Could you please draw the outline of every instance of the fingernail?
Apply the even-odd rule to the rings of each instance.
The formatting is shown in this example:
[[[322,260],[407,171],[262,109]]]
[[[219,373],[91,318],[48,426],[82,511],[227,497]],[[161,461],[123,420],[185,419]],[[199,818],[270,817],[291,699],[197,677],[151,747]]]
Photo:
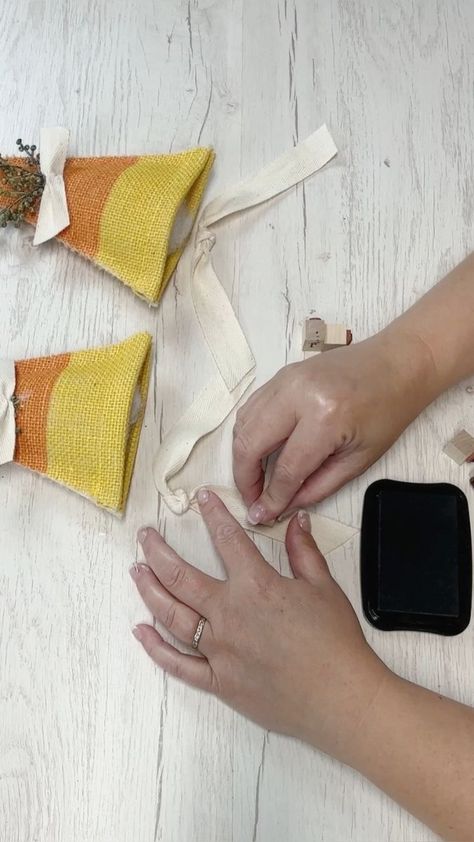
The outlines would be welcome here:
[[[307,533],[311,533],[311,523],[310,518],[307,512],[302,510],[297,513],[297,519],[300,527],[303,531]]]
[[[148,569],[147,565],[135,563],[129,568],[129,573],[132,579],[136,581],[139,576]]]
[[[200,506],[201,505],[206,505],[209,500],[209,491],[205,488],[200,488],[197,493],[197,500]]]
[[[138,540],[142,545],[146,539],[148,531],[148,529],[146,528],[140,528],[138,531],[137,536]]]
[[[251,524],[256,525],[264,521],[266,513],[264,507],[259,503],[254,503],[248,510],[247,516],[248,520]]]
[[[132,629],[132,633],[137,640],[141,642],[143,637],[142,630],[140,627],[136,626]]]

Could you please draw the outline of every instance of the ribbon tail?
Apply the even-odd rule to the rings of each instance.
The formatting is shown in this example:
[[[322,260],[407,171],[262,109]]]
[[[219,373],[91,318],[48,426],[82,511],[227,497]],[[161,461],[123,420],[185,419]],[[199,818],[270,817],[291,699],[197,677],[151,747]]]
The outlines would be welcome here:
[[[41,169],[45,178],[45,184],[40,205],[33,244],[39,245],[54,237],[70,224],[65,185],[63,175],[66,157],[69,134],[68,130],[61,127],[42,129],[40,135]]]
[[[166,434],[154,458],[154,476],[157,489],[173,513],[182,514],[189,506],[189,497],[183,489],[171,490],[168,482],[185,464],[198,440],[219,426],[237,405],[255,377],[255,360],[227,295],[213,267],[210,254],[216,239],[209,228],[225,217],[262,203],[290,188],[321,168],[336,154],[337,150],[326,126],[322,126],[319,130],[251,178],[228,190],[210,202],[203,211],[180,263],[179,272],[191,271],[191,293],[195,314],[214,361],[215,374],[174,427]]]
[[[255,526],[249,523],[247,519],[247,510],[236,488],[221,486],[216,486],[205,484],[206,488],[212,490],[222,501],[231,514],[246,531],[263,535],[279,542],[285,543],[288,520],[277,522],[272,526],[259,525]],[[328,517],[308,512],[311,520],[312,531],[322,554],[326,555],[344,544],[358,533],[358,529]],[[199,507],[196,498],[198,488],[192,492],[190,508],[200,515]]]
[[[170,490],[169,481],[186,463],[194,447],[200,439],[219,427],[241,399],[255,378],[255,369],[252,369],[242,380],[237,388],[230,393],[220,377],[210,380],[197,396],[193,403],[164,438],[154,458],[153,469],[156,488],[170,509],[176,514],[183,514],[189,507],[189,498],[184,489]]]
[[[67,205],[66,195],[64,182],[62,178],[58,176],[57,181],[53,186],[51,180],[46,182],[40,206],[35,234],[33,241],[33,245],[40,245],[55,237],[59,233],[70,225],[70,220]]]
[[[15,408],[13,401],[15,386],[15,369],[14,362],[10,360],[0,360],[0,466],[13,460],[16,441],[16,431]]]

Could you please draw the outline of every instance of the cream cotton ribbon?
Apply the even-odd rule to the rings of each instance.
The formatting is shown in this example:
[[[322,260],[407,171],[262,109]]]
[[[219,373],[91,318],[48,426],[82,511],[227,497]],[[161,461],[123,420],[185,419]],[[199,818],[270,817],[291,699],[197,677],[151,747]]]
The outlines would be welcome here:
[[[68,130],[62,127],[40,129],[40,161],[41,171],[45,178],[45,183],[41,199],[33,242],[34,245],[39,245],[51,239],[70,224],[63,173],[66,159],[69,136]]]
[[[13,460],[16,436],[15,408],[13,401],[15,386],[15,367],[13,361],[0,359],[0,466]]]
[[[247,510],[241,498],[236,489],[223,486],[206,485],[205,487],[218,495],[234,518],[248,531],[263,535],[279,542],[285,541],[289,518],[270,526],[260,525],[251,525],[246,518]],[[328,517],[308,512],[311,522],[311,527],[321,553],[325,555],[346,543],[359,531],[355,528]],[[198,489],[195,489],[189,505],[194,512],[199,513],[199,508],[196,497]]]
[[[189,494],[182,488],[172,490],[168,482],[186,463],[197,441],[218,427],[235,407],[255,378],[255,360],[228,298],[213,268],[211,254],[216,241],[212,226],[229,215],[238,213],[265,202],[292,187],[320,169],[338,153],[327,127],[323,125],[319,130],[252,177],[223,192],[204,208],[197,221],[180,262],[178,271],[181,276],[189,276],[194,310],[215,363],[215,374],[197,396],[191,406],[165,436],[155,456],[153,469],[156,487],[167,505],[176,514],[183,514],[190,506]],[[351,528],[331,521],[335,529],[330,543],[337,546],[348,539],[346,530]],[[229,503],[236,510],[239,494],[231,489],[224,489]],[[268,527],[256,529],[246,521],[245,512],[241,512],[238,518],[244,527],[253,531],[270,531]],[[336,534],[339,525],[345,533]]]

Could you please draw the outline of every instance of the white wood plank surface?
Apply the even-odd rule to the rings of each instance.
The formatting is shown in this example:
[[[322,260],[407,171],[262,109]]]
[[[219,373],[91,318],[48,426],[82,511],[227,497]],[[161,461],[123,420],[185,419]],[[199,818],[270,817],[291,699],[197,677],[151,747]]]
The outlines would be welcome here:
[[[326,121],[341,151],[334,164],[286,196],[222,227],[215,263],[238,311],[258,362],[258,385],[285,363],[301,358],[301,321],[311,310],[352,327],[356,340],[367,336],[397,314],[473,248],[473,67],[474,7],[471,0],[364,0],[160,0],[0,0],[0,149],[7,155],[18,136],[34,143],[43,124],[70,126],[72,154],[153,153],[203,143],[215,146],[218,158],[208,194],[255,170]],[[0,355],[19,358],[103,344],[148,328],[156,340],[156,366],[126,519],[119,522],[81,498],[13,465],[0,468],[0,837],[7,842],[325,842],[423,842],[435,837],[356,773],[294,741],[264,732],[212,699],[166,678],[149,663],[129,633],[132,623],[145,617],[126,570],[138,555],[134,531],[143,523],[159,524],[184,555],[208,571],[221,571],[199,519],[191,513],[180,520],[162,510],[153,485],[149,464],[160,435],[178,416],[206,377],[207,352],[194,327],[187,295],[172,282],[158,311],[151,311],[116,281],[53,242],[33,251],[30,230],[0,233]],[[440,454],[443,443],[460,427],[474,428],[474,397],[462,384],[435,403],[372,470],[321,506],[321,512],[358,524],[365,487],[377,477],[454,481],[469,492],[466,473]],[[402,675],[468,703],[474,703],[473,628],[459,638],[377,633],[363,624],[375,650]],[[186,476],[189,483],[230,481],[230,423],[202,444]],[[360,614],[357,541],[332,555],[330,565]],[[274,564],[287,571],[283,550],[258,541]]]

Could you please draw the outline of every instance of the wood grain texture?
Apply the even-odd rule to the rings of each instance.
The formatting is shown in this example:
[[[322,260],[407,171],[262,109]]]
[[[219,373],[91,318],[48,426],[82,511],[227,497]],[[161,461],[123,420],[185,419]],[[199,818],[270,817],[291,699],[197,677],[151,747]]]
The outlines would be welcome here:
[[[208,195],[254,171],[326,121],[341,151],[333,165],[288,195],[223,226],[215,260],[258,360],[257,386],[287,362],[301,358],[301,323],[311,310],[351,326],[356,340],[369,335],[406,307],[473,248],[473,64],[474,8],[470,0],[413,4],[410,0],[277,0],[272,4],[247,0],[22,0],[19,4],[0,0],[0,149],[8,154],[18,136],[34,143],[42,125],[63,124],[71,128],[71,154],[139,154],[181,149],[199,143],[215,145],[218,157]],[[0,234],[0,355],[21,358],[82,348],[122,339],[136,330],[149,329],[156,340],[156,366],[127,514],[121,523],[80,498],[14,465],[0,468],[0,821],[2,838],[11,842],[307,842],[428,841],[434,836],[353,771],[293,741],[264,732],[217,702],[155,671],[131,637],[130,625],[146,616],[128,579],[127,569],[137,556],[135,529],[143,523],[158,524],[189,559],[209,571],[221,573],[200,520],[191,514],[179,520],[162,510],[153,487],[149,464],[161,432],[169,427],[207,378],[208,357],[193,319],[187,290],[170,284],[159,311],[151,311],[119,283],[54,242],[33,250],[30,229]],[[442,445],[461,427],[474,428],[474,396],[462,384],[433,404],[374,468],[319,508],[325,514],[358,524],[365,487],[378,477],[452,481],[467,487],[467,473],[441,454]],[[458,639],[378,633],[363,624],[375,651],[403,675],[468,703],[474,703],[473,627]],[[186,476],[188,483],[230,481],[230,422],[199,447]],[[331,555],[330,566],[360,614],[357,541]],[[284,551],[262,538],[258,542],[277,569],[288,570]]]

